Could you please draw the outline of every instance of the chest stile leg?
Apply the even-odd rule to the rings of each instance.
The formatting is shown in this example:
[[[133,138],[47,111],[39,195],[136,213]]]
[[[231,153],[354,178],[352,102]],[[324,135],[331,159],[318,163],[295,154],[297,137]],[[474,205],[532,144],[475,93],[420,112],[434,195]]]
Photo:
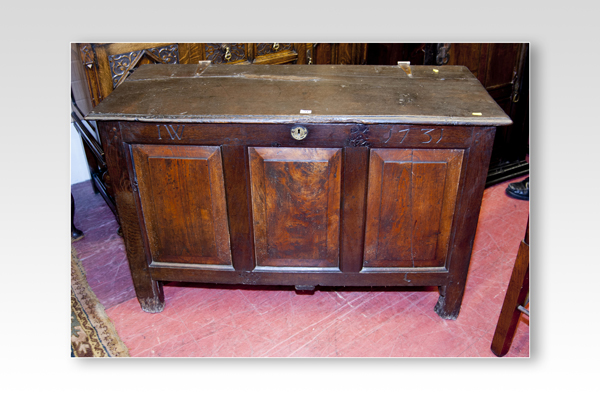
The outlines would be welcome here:
[[[144,248],[137,202],[137,191],[132,183],[137,181],[132,175],[133,171],[131,162],[127,156],[127,144],[123,143],[118,123],[108,122],[100,122],[99,129],[103,143],[107,143],[105,151],[109,173],[114,183],[115,197],[123,230],[123,235],[126,246],[128,260],[137,298],[143,310],[150,313],[162,312],[164,306],[164,296],[162,283],[152,279]]]

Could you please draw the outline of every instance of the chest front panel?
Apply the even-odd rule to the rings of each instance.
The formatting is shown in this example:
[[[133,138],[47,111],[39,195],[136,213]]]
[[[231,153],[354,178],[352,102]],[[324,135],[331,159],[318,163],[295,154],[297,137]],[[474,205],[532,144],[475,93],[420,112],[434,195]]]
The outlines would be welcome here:
[[[430,149],[372,149],[370,153],[369,181],[368,186],[364,267],[444,267],[455,208],[464,151],[460,150]]]
[[[323,267],[338,269],[340,218],[341,161],[342,149],[288,148],[267,148],[249,147],[252,202],[256,260],[258,266],[314,268]]]
[[[133,145],[132,150],[136,185],[139,193],[149,256],[152,262],[170,263],[231,265],[231,255],[220,146],[177,146]]]

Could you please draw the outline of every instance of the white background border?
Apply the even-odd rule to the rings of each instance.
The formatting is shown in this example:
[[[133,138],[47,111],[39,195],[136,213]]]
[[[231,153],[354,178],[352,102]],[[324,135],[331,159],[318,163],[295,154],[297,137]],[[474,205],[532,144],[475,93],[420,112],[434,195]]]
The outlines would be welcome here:
[[[478,1],[437,1],[409,2],[370,1],[357,3],[313,1],[293,2],[115,2],[9,3],[3,6],[3,63],[1,171],[4,185],[0,210],[2,265],[2,391],[9,398],[29,398],[25,394],[79,396],[86,398],[153,398],[190,395],[196,398],[270,397],[316,397],[369,398],[412,395],[432,399],[449,394],[489,399],[545,393],[582,398],[595,391],[598,351],[597,287],[600,280],[597,252],[598,232],[598,92],[598,30],[594,2],[573,1],[560,7],[548,2],[509,1],[490,3]],[[437,359],[231,360],[219,359],[191,360],[77,360],[69,357],[70,147],[70,42],[184,42],[531,42],[531,244],[532,248],[531,359]]]

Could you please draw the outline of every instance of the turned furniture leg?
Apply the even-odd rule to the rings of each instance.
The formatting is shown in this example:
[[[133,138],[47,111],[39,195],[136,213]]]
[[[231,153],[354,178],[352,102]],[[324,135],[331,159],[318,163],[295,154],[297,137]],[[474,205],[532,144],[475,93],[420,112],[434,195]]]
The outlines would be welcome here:
[[[516,259],[499,318],[492,342],[491,349],[495,355],[501,357],[507,354],[511,346],[516,330],[521,313],[518,307],[524,305],[529,289],[529,246],[528,233],[528,223],[525,238],[520,244]]]

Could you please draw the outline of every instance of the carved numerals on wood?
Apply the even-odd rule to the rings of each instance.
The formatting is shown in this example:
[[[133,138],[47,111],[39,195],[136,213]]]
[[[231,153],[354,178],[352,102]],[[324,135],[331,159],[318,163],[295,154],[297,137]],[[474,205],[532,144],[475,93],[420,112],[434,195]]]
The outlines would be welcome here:
[[[163,138],[173,140],[181,140],[183,137],[183,133],[185,125],[157,125],[158,133],[158,140],[162,140]],[[164,134],[165,130],[167,135]]]
[[[425,144],[433,143],[438,144],[443,140],[443,128],[416,128],[412,127],[410,128],[402,129],[394,128],[390,129],[387,135],[383,139],[383,143],[387,143],[391,140],[400,144],[407,142]]]
[[[377,128],[372,134],[367,125],[359,124],[352,127],[348,139],[348,144],[354,147],[372,147],[373,143],[378,144],[409,144],[413,145],[418,144],[437,144],[443,141],[445,131],[441,128],[428,128],[415,127],[403,128],[402,126],[390,128],[388,132],[377,132]]]
[[[428,139],[426,141],[422,141],[422,143],[431,143],[433,139],[433,136],[430,134],[436,129],[421,129],[421,133],[426,136],[427,136]],[[443,129],[439,129],[439,131],[440,135],[438,140],[434,143],[438,143],[442,140],[443,134]]]

